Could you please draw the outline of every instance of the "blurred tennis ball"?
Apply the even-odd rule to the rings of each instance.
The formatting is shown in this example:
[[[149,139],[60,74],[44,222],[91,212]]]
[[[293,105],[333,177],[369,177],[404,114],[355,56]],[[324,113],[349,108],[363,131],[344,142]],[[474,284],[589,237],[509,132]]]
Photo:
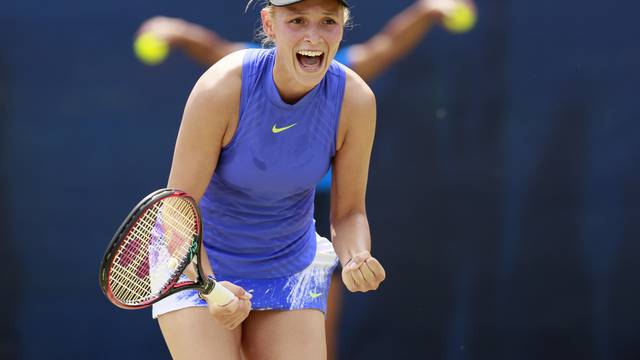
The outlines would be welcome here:
[[[141,62],[147,65],[156,65],[164,61],[168,55],[170,48],[167,42],[150,33],[143,33],[134,40],[134,53]]]
[[[457,2],[453,9],[444,17],[443,22],[444,27],[449,31],[453,33],[463,33],[471,30],[474,26],[477,20],[475,11],[472,6],[464,2]]]

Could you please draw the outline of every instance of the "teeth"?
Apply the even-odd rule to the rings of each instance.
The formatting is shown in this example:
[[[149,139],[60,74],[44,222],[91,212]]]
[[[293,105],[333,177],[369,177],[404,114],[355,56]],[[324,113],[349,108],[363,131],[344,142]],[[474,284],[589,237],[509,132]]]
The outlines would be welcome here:
[[[302,51],[298,51],[298,54],[305,56],[314,57],[320,56],[324,53],[321,51],[314,51],[300,50]]]

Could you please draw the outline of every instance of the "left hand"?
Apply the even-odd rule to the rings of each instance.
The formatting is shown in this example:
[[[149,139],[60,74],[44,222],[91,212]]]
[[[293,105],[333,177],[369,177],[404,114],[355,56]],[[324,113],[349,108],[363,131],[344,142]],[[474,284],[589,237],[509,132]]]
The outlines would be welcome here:
[[[342,280],[349,291],[354,292],[366,292],[372,290],[376,290],[385,278],[386,274],[384,269],[378,260],[371,256],[370,251],[363,251],[354,255],[350,261],[345,266],[342,270]]]

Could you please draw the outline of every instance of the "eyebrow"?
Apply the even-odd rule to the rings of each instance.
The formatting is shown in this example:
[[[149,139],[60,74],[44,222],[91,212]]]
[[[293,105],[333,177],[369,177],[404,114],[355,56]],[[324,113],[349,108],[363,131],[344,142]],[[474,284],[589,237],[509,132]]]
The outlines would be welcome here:
[[[321,15],[330,16],[338,16],[338,14],[334,12],[330,12],[326,11],[321,13],[323,14]],[[290,12],[293,14],[298,15],[307,15],[308,13],[309,12],[301,11],[294,11],[296,10]]]
[[[295,14],[304,15],[308,14],[308,11],[301,10],[295,7],[291,7],[289,11]],[[336,16],[339,14],[336,12],[330,11],[324,10],[326,11],[322,11],[323,16],[324,15],[331,16]]]

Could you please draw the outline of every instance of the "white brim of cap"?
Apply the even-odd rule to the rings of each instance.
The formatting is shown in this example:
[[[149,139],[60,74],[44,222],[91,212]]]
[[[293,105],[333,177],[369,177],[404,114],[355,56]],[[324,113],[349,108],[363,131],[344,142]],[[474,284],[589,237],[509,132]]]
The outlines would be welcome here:
[[[288,5],[302,1],[303,0],[270,0],[271,4],[275,5],[276,6],[284,6]]]
[[[303,1],[304,0],[270,0],[270,3],[276,6],[284,6],[296,3]],[[341,0],[342,4],[343,3],[346,7],[347,5],[346,1]]]

